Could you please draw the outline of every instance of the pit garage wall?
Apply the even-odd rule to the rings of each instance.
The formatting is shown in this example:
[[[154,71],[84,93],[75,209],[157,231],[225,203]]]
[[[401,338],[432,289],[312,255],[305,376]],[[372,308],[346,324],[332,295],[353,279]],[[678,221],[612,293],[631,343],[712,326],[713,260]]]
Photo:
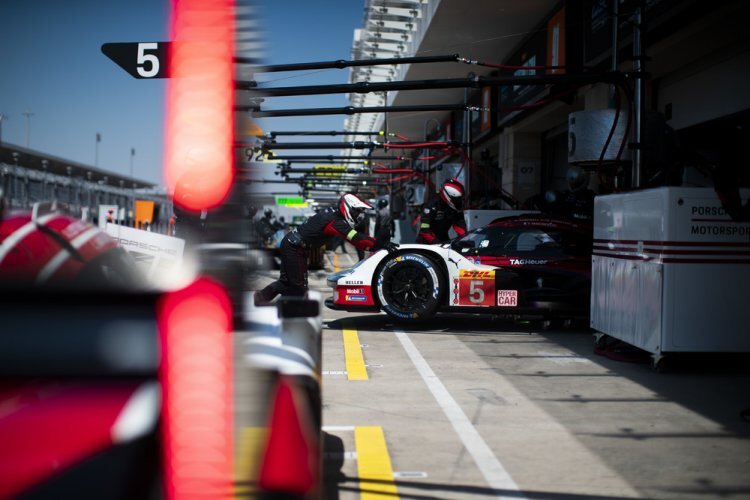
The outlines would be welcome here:
[[[498,150],[500,165],[502,172],[502,186],[505,191],[512,193],[515,198],[522,202],[539,192],[541,175],[541,157],[542,147],[541,134],[530,132],[515,132],[509,128],[500,135]]]
[[[658,110],[667,116],[667,124],[677,130],[744,110],[750,109],[750,58],[750,43],[743,46],[724,50],[670,75],[660,80],[658,96]]]
[[[734,0],[715,5],[705,4],[682,24],[669,27],[669,34],[647,39],[647,70],[651,76],[647,92],[647,109],[657,111],[665,116],[667,125],[678,130],[750,109],[750,33],[746,25],[750,9],[750,3]],[[542,178],[550,179],[549,173],[540,171],[551,166],[542,166],[540,151],[543,133],[563,123],[555,114],[544,125],[531,123],[548,113],[551,105],[530,114],[501,132],[498,151],[504,189],[512,193],[521,201],[540,191]],[[567,112],[611,108],[609,85],[595,85],[580,90],[578,105],[568,107]],[[600,55],[586,63],[602,62],[606,58],[612,35],[606,35],[593,50]],[[620,70],[627,71],[632,70],[629,41],[622,39]],[[682,11],[680,2],[670,2],[677,16]],[[564,171],[565,165],[553,165],[553,171]],[[658,28],[664,25],[657,22],[653,27]],[[623,154],[624,159],[630,152],[626,149]]]

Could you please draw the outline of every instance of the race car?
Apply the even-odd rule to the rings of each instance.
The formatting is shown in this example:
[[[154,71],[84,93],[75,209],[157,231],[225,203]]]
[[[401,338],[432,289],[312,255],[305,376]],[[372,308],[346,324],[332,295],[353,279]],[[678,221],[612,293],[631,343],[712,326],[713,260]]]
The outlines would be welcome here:
[[[372,312],[383,311],[395,319],[403,321],[425,320],[440,312],[460,312],[523,316],[528,315],[565,319],[588,317],[590,298],[592,234],[591,222],[565,219],[539,214],[527,214],[498,219],[444,245],[402,244],[394,255],[381,250],[351,268],[330,275],[326,281],[333,290],[333,297],[325,301],[328,308],[353,312]]]

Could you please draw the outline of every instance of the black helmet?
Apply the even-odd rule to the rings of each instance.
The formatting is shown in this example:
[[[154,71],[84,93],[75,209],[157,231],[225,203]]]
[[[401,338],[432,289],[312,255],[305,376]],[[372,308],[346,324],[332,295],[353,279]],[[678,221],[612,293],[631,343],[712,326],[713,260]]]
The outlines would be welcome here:
[[[388,206],[388,200],[384,198],[382,198],[378,200],[378,208],[381,209],[382,209]]]
[[[463,184],[454,179],[451,179],[442,184],[440,191],[440,196],[442,200],[452,208],[457,211],[463,210],[463,198],[465,191]]]
[[[264,211],[264,216],[267,218],[271,218],[273,214],[273,212],[270,208],[266,208]]]

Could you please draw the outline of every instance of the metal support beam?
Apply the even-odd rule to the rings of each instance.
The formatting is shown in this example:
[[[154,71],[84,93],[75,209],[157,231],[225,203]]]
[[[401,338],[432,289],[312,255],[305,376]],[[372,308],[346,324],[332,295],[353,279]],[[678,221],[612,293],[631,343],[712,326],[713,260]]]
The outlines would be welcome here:
[[[407,157],[399,156],[379,156],[375,155],[371,156],[347,156],[325,155],[315,156],[317,155],[301,155],[297,156],[293,155],[281,155],[269,154],[269,159],[278,160],[298,161],[307,160],[328,161],[330,162],[346,160],[353,160],[372,161],[370,160],[386,161],[393,160],[398,161],[407,159]]]
[[[389,65],[415,64],[445,62],[459,62],[459,54],[453,54],[451,55],[443,55],[424,57],[384,58],[361,60],[345,60],[323,61],[303,63],[296,63],[262,66],[253,69],[257,73],[266,73],[310,70],[329,69],[340,69],[352,67]],[[256,64],[258,59],[240,57],[236,57],[235,62],[242,64]]]
[[[465,110],[464,104],[451,104],[447,105],[393,106],[353,107],[351,106],[339,108],[316,108],[294,109],[275,110],[261,111],[258,105],[240,106],[235,106],[235,111],[239,111],[252,112],[254,117],[280,117],[334,115],[342,114],[349,115],[364,113],[409,112],[453,111],[454,110],[460,111]]]
[[[596,73],[512,76],[476,76],[465,78],[403,81],[389,82],[362,82],[343,84],[261,88],[254,86],[255,82],[235,81],[235,88],[256,91],[260,96],[279,97],[332,94],[366,93],[377,92],[458,88],[480,88],[488,86],[531,85],[566,84],[578,84],[582,85],[602,82],[613,83],[623,80],[623,75],[619,72]]]
[[[633,69],[635,81],[634,104],[635,110],[635,141],[633,155],[633,161],[631,177],[631,188],[640,188],[642,181],[642,171],[644,160],[645,123],[646,115],[646,95],[645,88],[646,80],[645,65],[646,59],[645,40],[646,28],[645,24],[646,20],[646,1],[640,0],[633,19]]]
[[[418,147],[424,147],[424,143],[418,142],[414,143],[408,142],[390,142],[386,143],[355,141],[353,142],[321,142],[281,143],[265,142],[261,145],[261,149],[265,150],[300,149],[343,149],[347,148],[352,149],[408,149]],[[459,146],[462,144],[454,141],[444,141],[446,142],[429,143],[428,146],[441,147],[445,145],[455,146]]]
[[[374,149],[381,146],[382,143],[357,141],[355,142],[316,142],[286,143],[264,142],[261,147],[265,150],[271,149],[275,150],[296,149],[341,149],[345,148],[358,149]]]
[[[273,138],[279,136],[326,136],[349,135],[377,136],[382,135],[381,132],[365,132],[353,131],[349,132],[345,131],[271,131],[268,135]]]

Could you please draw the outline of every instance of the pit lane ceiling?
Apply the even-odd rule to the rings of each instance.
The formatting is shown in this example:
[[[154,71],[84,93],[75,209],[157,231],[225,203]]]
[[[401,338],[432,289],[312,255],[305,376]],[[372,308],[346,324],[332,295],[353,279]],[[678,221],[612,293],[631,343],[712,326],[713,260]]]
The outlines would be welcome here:
[[[388,0],[374,0],[369,2],[364,26],[354,47],[355,58],[424,56],[456,53],[469,59],[501,64],[551,12],[559,0],[470,0],[424,0],[420,1]],[[388,71],[388,67],[378,67],[370,77],[372,81],[387,81],[389,76],[394,80],[412,80],[465,77],[472,72],[479,75],[488,75],[493,69],[455,63],[439,63],[396,66],[395,74]],[[434,90],[394,92],[388,95],[388,104],[398,106],[461,102],[464,97],[464,89],[438,89]],[[448,112],[395,113],[388,116],[388,129],[417,140],[423,139],[425,124],[432,118],[443,118]],[[348,121],[350,125],[359,116],[358,130],[377,130],[382,127],[383,115],[355,115]],[[382,95],[351,94],[352,106],[382,105]],[[363,81],[366,77],[366,67],[351,73],[351,81]],[[399,52],[399,44],[390,43],[394,30],[402,36],[403,52]],[[398,28],[377,25],[380,20],[400,23]],[[381,40],[376,49],[372,44],[373,40]],[[388,31],[392,35],[383,39]]]

